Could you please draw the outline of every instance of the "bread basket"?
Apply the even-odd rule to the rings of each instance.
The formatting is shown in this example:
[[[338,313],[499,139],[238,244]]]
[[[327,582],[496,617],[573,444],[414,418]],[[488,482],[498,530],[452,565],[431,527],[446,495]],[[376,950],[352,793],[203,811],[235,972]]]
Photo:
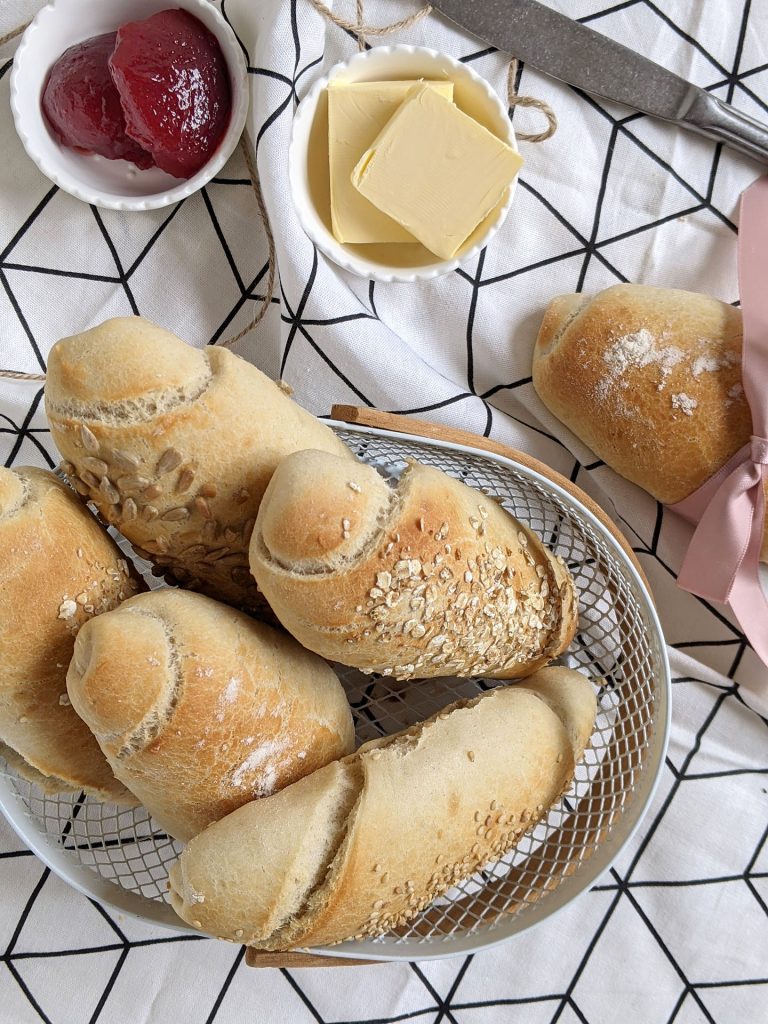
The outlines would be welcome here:
[[[600,681],[597,722],[590,746],[569,791],[508,855],[447,893],[405,927],[373,940],[353,941],[307,953],[263,954],[248,950],[248,962],[255,966],[294,966],[382,960],[419,960],[471,953],[505,940],[552,915],[593,883],[605,871],[635,830],[652,796],[663,764],[669,730],[670,680],[662,633],[642,571],[626,541],[602,511],[572,483],[529,457],[484,438],[370,410],[336,406],[330,424],[363,460],[396,477],[409,457],[441,469],[499,500],[564,558],[574,576],[580,599],[579,629],[565,661]],[[0,808],[23,841],[60,877],[93,899],[116,910],[180,931],[189,931],[165,901],[167,870],[178,854],[180,845],[156,829],[143,808],[124,810],[75,794],[46,795],[0,759]],[[340,674],[352,704],[359,742],[403,729],[460,697],[469,696],[498,683],[460,679],[402,683],[341,668]]]

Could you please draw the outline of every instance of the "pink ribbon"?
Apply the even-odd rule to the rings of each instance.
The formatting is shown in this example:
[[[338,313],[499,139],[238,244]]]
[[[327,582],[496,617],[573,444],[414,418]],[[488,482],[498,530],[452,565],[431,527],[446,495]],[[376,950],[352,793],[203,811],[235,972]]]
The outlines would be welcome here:
[[[753,437],[712,477],[688,498],[669,507],[697,525],[676,582],[684,589],[710,601],[729,603],[749,642],[763,662],[768,666],[768,604],[759,579],[759,561],[764,529],[765,503],[764,485],[768,475],[768,176],[753,183],[742,195],[738,241],[740,294],[743,318],[743,343],[742,370],[744,391],[752,414]]]

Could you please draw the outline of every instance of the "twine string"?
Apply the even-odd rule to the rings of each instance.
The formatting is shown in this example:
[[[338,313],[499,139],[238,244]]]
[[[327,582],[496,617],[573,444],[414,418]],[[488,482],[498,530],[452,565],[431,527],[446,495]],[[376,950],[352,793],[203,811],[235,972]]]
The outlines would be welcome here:
[[[268,245],[267,281],[262,301],[251,321],[236,334],[218,343],[224,347],[230,347],[247,335],[259,324],[266,314],[274,296],[276,280],[276,248],[257,168],[256,156],[247,135],[244,131],[240,144]],[[341,29],[355,35],[361,52],[366,48],[366,37],[378,38],[411,28],[432,12],[432,7],[428,4],[407,17],[381,27],[365,24],[365,0],[355,0],[355,21],[346,19],[332,11],[322,0],[308,0],[313,8],[326,19]],[[507,104],[511,113],[516,107],[533,108],[543,114],[547,122],[546,128],[537,133],[517,132],[518,139],[536,143],[543,142],[551,137],[557,129],[557,119],[553,110],[545,101],[517,93],[516,83],[518,71],[518,61],[514,57],[510,60],[507,76]],[[45,375],[0,369],[0,377],[19,380],[44,381]],[[28,22],[19,26],[0,38],[0,47],[21,35],[28,26]]]
[[[0,37],[0,49],[6,44],[21,35],[31,23],[31,21],[27,21],[13,29],[4,35]]]

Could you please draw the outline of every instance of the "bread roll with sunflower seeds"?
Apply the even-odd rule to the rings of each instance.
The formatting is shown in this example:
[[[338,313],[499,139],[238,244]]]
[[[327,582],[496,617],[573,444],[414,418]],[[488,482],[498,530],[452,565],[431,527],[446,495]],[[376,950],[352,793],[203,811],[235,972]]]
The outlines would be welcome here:
[[[65,677],[78,632],[85,623],[143,589],[114,542],[74,493],[50,472],[30,467],[0,468],[0,754],[19,773],[48,792],[83,791],[101,800],[136,803],[121,783],[116,780],[93,735],[68,702]]]
[[[513,678],[530,674],[568,648],[577,624],[577,602],[573,581],[565,565],[534,534],[491,499],[438,470],[411,462],[395,486],[390,486],[372,467],[317,451],[303,451],[287,457],[277,469],[264,496],[250,546],[251,571],[279,620],[305,647],[342,664],[401,678],[455,675]]]
[[[97,507],[104,520],[116,526],[150,560],[172,573],[179,582],[225,601],[257,609],[263,606],[248,568],[248,544],[261,497],[280,459],[299,448],[315,447],[352,460],[351,453],[332,431],[295,403],[254,366],[223,348],[197,349],[139,316],[114,319],[56,344],[49,355],[45,400],[53,437],[66,462],[64,468],[78,492]]]

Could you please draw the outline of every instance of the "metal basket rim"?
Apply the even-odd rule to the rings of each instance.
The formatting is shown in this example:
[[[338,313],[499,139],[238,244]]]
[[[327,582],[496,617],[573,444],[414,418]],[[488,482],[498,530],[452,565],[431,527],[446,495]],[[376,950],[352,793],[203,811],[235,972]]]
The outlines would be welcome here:
[[[659,656],[661,678],[655,680],[654,696],[659,706],[654,711],[652,744],[630,804],[621,811],[620,817],[608,837],[593,849],[594,854],[580,864],[578,869],[544,898],[502,924],[488,925],[450,940],[402,939],[388,947],[385,940],[349,941],[330,947],[313,947],[302,951],[323,956],[388,962],[441,959],[487,950],[522,933],[560,912],[607,872],[640,825],[658,787],[668,744],[671,718],[671,674],[661,625],[647,585],[624,549],[605,524],[572,493],[548,475],[504,455],[465,444],[323,417],[324,421],[336,431],[398,440],[407,444],[462,453],[479,460],[493,462],[551,491],[567,505],[575,506],[621,564],[634,585],[643,610],[651,624]],[[201,934],[176,917],[169,905],[128,890],[84,865],[79,864],[35,826],[22,807],[22,801],[0,775],[0,810],[21,841],[57,876],[84,895],[133,918],[181,933]]]

